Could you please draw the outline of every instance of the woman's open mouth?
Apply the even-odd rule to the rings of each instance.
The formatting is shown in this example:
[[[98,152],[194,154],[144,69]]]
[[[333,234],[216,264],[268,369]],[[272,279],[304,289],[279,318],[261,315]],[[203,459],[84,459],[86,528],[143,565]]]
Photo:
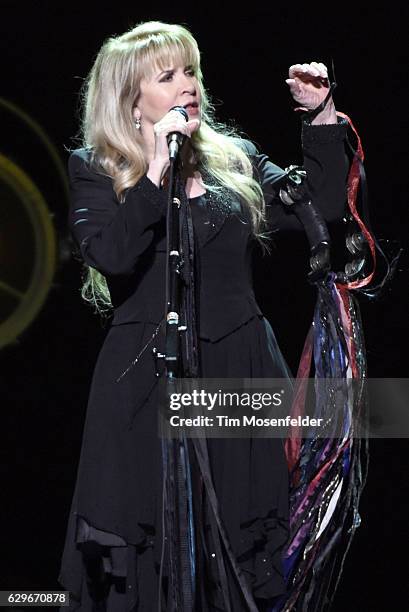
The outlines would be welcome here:
[[[199,107],[197,102],[193,102],[184,106],[184,107],[188,114],[189,115],[195,116],[199,114]]]

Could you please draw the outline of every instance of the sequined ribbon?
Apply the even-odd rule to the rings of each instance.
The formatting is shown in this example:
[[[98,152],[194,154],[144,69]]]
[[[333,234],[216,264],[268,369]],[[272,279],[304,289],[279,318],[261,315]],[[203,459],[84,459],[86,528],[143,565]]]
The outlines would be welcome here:
[[[336,400],[328,391],[326,385],[316,387],[316,403],[314,417],[320,417],[329,423],[328,438],[314,436],[300,441],[300,432],[296,430],[298,456],[293,452],[288,458],[296,467],[291,476],[291,500],[290,523],[291,533],[284,559],[287,584],[287,592],[271,610],[275,612],[290,612],[296,604],[298,610],[320,611],[333,595],[341,574],[343,562],[359,519],[358,505],[365,479],[361,476],[367,471],[367,448],[363,447],[360,439],[353,439],[355,417],[360,416],[362,421],[367,418],[361,396],[347,385],[343,386]],[[362,330],[358,311],[352,299],[344,300],[334,282],[335,274],[331,273],[318,287],[318,300],[314,315],[314,324],[307,339],[300,366],[302,375],[308,376],[311,363],[310,358],[314,357],[316,377],[320,379],[332,379],[365,376],[365,360]],[[303,393],[300,401],[293,402],[297,414],[303,414]],[[351,369],[352,354],[355,363]],[[294,450],[290,444],[285,449]]]

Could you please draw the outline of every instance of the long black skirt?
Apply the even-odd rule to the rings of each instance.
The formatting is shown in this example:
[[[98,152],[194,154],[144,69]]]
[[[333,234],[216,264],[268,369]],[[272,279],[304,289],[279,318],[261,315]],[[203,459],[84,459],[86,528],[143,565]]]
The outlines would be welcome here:
[[[122,612],[147,612],[165,608],[167,576],[162,546],[162,452],[157,423],[157,381],[155,360],[151,350],[153,346],[163,350],[162,330],[149,344],[157,326],[150,323],[132,323],[111,327],[98,357],[92,382],[84,429],[80,460],[58,580],[64,589],[70,591],[70,607],[63,610]],[[266,610],[285,589],[282,555],[289,533],[289,480],[283,440],[271,438],[207,438],[207,444],[213,482],[219,502],[220,512],[232,550],[260,610]],[[264,317],[255,316],[233,332],[216,342],[200,339],[201,372],[204,378],[276,378],[290,375],[270,325]],[[196,610],[205,611],[225,610],[217,574],[217,561],[212,545],[211,525],[204,520],[205,546],[198,551],[205,574],[198,589]],[[238,612],[248,610],[228,561],[226,565],[232,611]],[[126,374],[121,376],[146,345],[146,349]],[[161,561],[163,579],[159,581]],[[193,483],[193,490],[197,492],[197,483]]]

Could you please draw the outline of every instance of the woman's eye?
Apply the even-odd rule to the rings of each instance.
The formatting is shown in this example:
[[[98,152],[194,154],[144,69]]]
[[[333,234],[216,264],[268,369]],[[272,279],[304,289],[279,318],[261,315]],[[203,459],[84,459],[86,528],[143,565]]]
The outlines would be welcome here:
[[[168,73],[162,77],[161,82],[168,82],[172,80],[174,75],[174,72],[170,72]],[[195,70],[192,68],[190,68],[185,70],[185,73],[192,77],[195,76]]]

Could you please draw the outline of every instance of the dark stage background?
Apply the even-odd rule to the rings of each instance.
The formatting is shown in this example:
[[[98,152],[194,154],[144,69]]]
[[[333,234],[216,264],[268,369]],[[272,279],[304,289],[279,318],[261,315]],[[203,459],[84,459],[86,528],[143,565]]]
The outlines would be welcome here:
[[[78,128],[77,93],[101,44],[108,35],[120,33],[140,21],[153,19],[184,23],[192,30],[201,47],[206,86],[217,103],[219,120],[234,121],[281,167],[300,162],[300,123],[285,81],[290,64],[322,60],[329,68],[334,58],[338,87],[334,94],[337,109],[349,115],[360,133],[366,155],[366,168],[370,196],[372,224],[378,238],[400,241],[404,250],[395,279],[382,300],[372,302],[360,300],[366,336],[370,377],[406,377],[408,373],[407,337],[408,325],[408,130],[407,107],[408,83],[407,18],[402,9],[393,14],[384,9],[358,13],[343,5],[328,4],[323,17],[313,5],[247,4],[244,9],[196,8],[170,2],[168,8],[141,9],[137,3],[123,1],[105,9],[101,3],[20,3],[3,1],[0,37],[2,52],[1,96],[19,105],[45,128],[65,163]],[[3,416],[0,589],[55,589],[79,455],[88,394],[93,367],[106,330],[79,297],[80,267],[76,261],[61,261],[45,306],[30,327],[10,346],[0,350]],[[404,609],[407,602],[407,487],[408,469],[406,440],[372,440],[369,478],[361,500],[362,521],[349,552],[334,609],[373,612]],[[270,260],[257,260],[255,278],[260,304],[272,324],[289,365],[295,370],[312,314],[315,292],[306,282],[308,251],[303,235],[281,235]],[[60,237],[64,232],[67,206],[63,187],[47,154],[36,138],[8,113],[1,109],[1,152],[17,161],[44,192]]]

